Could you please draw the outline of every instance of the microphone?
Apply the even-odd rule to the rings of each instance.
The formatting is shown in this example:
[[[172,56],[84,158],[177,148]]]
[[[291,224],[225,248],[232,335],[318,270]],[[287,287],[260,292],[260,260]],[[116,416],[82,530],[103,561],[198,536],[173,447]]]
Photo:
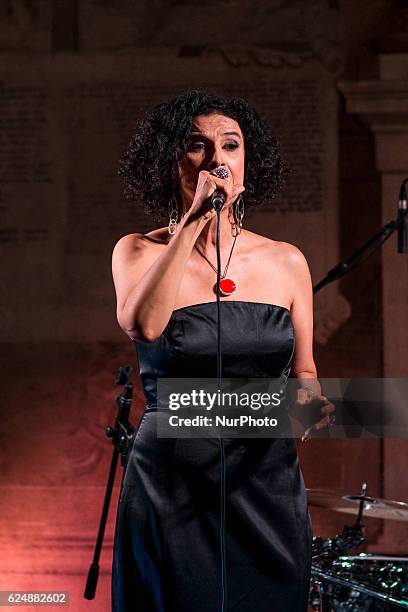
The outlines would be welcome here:
[[[397,239],[398,253],[407,253],[407,232],[406,219],[405,219],[407,212],[407,196],[405,184],[406,182],[405,179],[401,185],[398,205],[397,228]]]
[[[211,197],[211,204],[214,209],[218,212],[221,211],[225,203],[225,197],[223,193],[221,192],[216,191]]]
[[[211,205],[217,212],[221,211],[225,203],[225,194],[220,191],[215,191],[211,197]],[[223,178],[225,179],[229,177],[229,173],[227,169],[221,166],[219,166],[209,173],[219,178]]]

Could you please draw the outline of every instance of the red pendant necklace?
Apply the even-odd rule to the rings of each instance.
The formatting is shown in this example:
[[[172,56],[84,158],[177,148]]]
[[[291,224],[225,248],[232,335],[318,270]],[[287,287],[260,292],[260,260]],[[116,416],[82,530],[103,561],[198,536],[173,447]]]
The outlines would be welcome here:
[[[226,277],[226,275],[231,258],[232,254],[238,234],[234,238],[233,244],[230,253],[225,269],[220,278],[220,293],[224,296],[231,295],[236,289],[236,283],[231,279]],[[209,260],[200,250],[196,245],[194,245],[197,250],[202,257],[206,260],[217,274],[217,269]],[[217,284],[216,282],[213,289],[216,294],[217,292]]]

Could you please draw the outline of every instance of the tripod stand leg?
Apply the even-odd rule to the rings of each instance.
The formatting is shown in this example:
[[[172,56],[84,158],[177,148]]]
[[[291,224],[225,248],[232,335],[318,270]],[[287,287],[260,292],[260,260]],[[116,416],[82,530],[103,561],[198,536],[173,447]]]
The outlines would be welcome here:
[[[99,575],[99,561],[102,545],[106,524],[116,471],[118,460],[119,452],[115,446],[113,453],[109,474],[102,511],[93,561],[90,567],[84,594],[84,598],[89,600],[94,599]]]

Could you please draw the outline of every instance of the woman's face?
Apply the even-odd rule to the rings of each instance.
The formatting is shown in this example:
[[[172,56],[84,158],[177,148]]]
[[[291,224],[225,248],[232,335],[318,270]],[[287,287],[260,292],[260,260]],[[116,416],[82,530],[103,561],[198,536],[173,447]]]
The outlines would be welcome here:
[[[227,169],[232,177],[234,184],[243,185],[244,179],[244,170],[245,154],[243,134],[238,123],[232,118],[215,113],[210,115],[200,115],[193,118],[191,132],[187,142],[187,148],[186,157],[178,163],[179,173],[179,185],[183,199],[189,208],[193,200],[197,184],[199,173],[202,170],[210,171],[221,165]]]

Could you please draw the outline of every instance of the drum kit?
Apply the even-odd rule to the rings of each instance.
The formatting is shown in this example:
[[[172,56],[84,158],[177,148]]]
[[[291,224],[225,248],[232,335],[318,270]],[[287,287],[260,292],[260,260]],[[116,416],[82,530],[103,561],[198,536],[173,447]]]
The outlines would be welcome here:
[[[348,550],[360,546],[364,541],[362,518],[366,516],[390,520],[408,521],[408,503],[375,498],[367,496],[367,485],[363,484],[360,495],[342,495],[318,489],[308,489],[308,502],[311,507],[323,508],[342,513],[356,515],[355,524],[344,526],[342,533],[334,537],[325,539],[318,537],[313,537],[311,583],[309,605],[310,609],[322,612],[386,612],[405,608],[408,612],[408,557],[362,553],[351,555],[346,554]]]

